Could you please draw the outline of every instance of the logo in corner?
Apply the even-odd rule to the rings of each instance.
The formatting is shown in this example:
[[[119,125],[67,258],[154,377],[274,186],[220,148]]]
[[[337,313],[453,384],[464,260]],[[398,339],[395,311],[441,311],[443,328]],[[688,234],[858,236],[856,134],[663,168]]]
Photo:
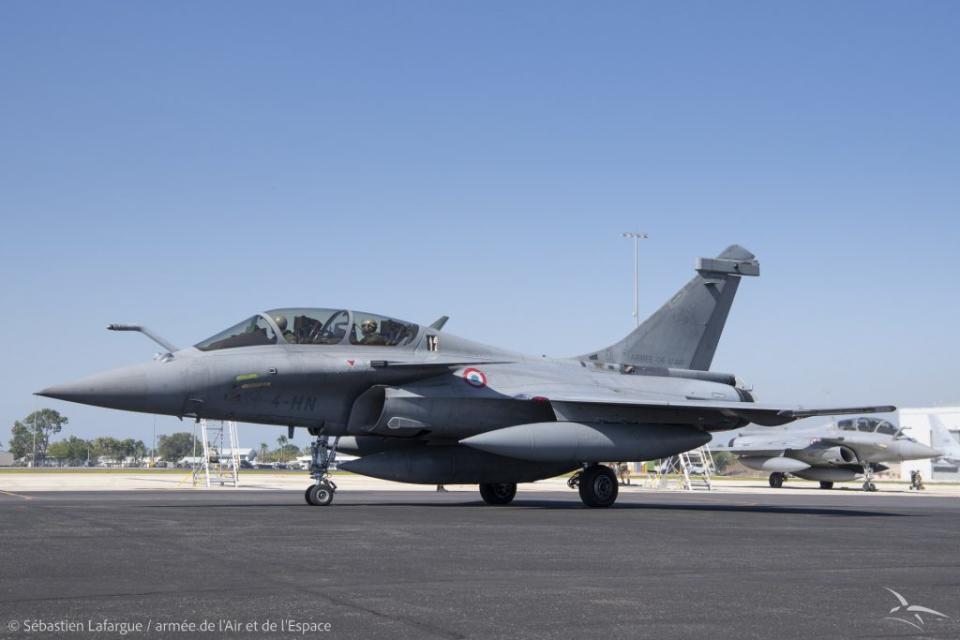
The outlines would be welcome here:
[[[487,386],[487,378],[484,372],[475,368],[468,368],[463,371],[462,376],[465,381],[468,384],[474,387],[481,388]]]
[[[888,587],[883,587],[888,591],[896,598],[899,604],[890,610],[889,614],[899,614],[902,616],[908,613],[913,613],[912,620],[909,617],[885,616],[884,619],[894,620],[908,625],[918,630],[922,631],[926,623],[921,616],[920,613],[931,615],[948,620],[951,618],[945,614],[923,606],[917,605],[910,605],[906,599],[899,593]]]

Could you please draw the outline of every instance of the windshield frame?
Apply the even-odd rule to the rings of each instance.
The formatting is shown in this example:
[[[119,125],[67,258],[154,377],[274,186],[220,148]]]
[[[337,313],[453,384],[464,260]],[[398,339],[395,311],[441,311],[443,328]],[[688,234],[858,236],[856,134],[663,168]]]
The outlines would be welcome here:
[[[283,343],[283,338],[276,325],[270,317],[263,313],[256,313],[245,320],[230,326],[194,344],[192,347],[204,353],[228,352],[237,349],[256,347],[273,347]],[[201,346],[215,338],[253,319],[258,319],[263,321],[268,329],[273,333],[273,338],[271,342],[260,344],[255,344],[210,348],[210,346]],[[228,336],[219,340],[222,341],[228,339]],[[234,334],[231,338],[241,334]]]

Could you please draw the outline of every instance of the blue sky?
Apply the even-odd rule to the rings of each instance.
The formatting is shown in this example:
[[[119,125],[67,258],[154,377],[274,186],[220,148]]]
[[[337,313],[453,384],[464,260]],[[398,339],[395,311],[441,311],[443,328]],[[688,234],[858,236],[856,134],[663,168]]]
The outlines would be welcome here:
[[[277,306],[348,306],[424,322],[449,313],[451,333],[528,352],[568,356],[609,344],[631,329],[632,252],[619,232],[638,228],[651,234],[642,247],[641,314],[652,311],[690,276],[693,260],[738,241],[759,255],[763,276],[743,283],[713,368],[737,373],[754,384],[762,400],[812,404],[891,402],[907,406],[960,403],[956,265],[960,228],[960,4],[949,2],[803,2],[242,3],[10,2],[0,3],[0,251],[3,352],[0,432],[33,409],[51,405],[71,417],[70,434],[150,436],[153,417],[87,408],[31,396],[37,388],[150,357],[155,348],[142,337],[105,332],[108,322],[145,322],[178,344],[192,344],[256,311]],[[243,426],[244,443],[275,439],[274,429]],[[159,418],[161,433],[180,428],[174,418]]]

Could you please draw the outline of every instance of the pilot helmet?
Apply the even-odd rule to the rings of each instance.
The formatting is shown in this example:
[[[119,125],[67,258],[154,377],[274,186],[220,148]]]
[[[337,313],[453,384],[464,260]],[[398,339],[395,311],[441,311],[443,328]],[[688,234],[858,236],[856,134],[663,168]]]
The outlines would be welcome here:
[[[277,326],[281,332],[285,331],[287,327],[287,321],[286,317],[282,314],[276,314],[273,319]]]
[[[364,333],[372,333],[376,331],[377,325],[376,321],[368,318],[361,323],[361,328]]]

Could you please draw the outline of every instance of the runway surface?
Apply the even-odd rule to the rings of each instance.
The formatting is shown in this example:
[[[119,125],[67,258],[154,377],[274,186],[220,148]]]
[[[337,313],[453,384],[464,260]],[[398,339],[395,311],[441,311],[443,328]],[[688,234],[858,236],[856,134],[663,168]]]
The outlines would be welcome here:
[[[960,500],[955,498],[834,492],[820,495],[628,493],[610,510],[583,509],[574,492],[521,493],[511,507],[487,507],[474,492],[342,491],[331,507],[308,507],[299,492],[158,491],[0,493],[0,637],[19,638],[44,635],[25,632],[24,624],[79,623],[83,628],[59,637],[121,637],[115,626],[101,629],[100,622],[169,626],[152,637],[498,638],[616,637],[685,638],[797,638],[960,637]],[[921,624],[908,612],[889,612],[899,603],[886,585],[910,601],[946,614],[949,619],[923,613]]]

